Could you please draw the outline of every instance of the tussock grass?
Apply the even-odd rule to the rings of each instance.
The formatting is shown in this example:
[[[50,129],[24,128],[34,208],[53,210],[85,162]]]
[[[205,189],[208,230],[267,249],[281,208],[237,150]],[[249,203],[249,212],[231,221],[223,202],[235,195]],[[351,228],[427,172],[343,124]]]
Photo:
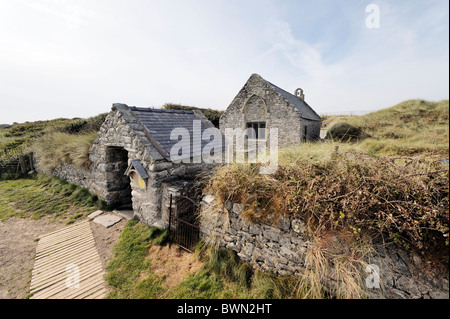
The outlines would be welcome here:
[[[89,149],[98,134],[94,132],[86,135],[73,135],[65,133],[54,133],[46,135],[36,140],[31,147],[35,152],[36,156],[39,160],[39,168],[45,173],[50,174],[58,166],[62,164],[70,164],[82,169],[87,169],[89,165],[89,157],[88,153]]]
[[[0,162],[2,161],[6,162],[13,157],[15,157],[24,153],[33,151],[33,147],[32,144],[37,140],[50,134],[59,133],[64,133],[70,135],[87,135],[91,135],[99,130],[107,115],[107,112],[96,116],[85,119],[76,118],[72,119],[57,119],[45,121],[41,121],[20,123],[16,123],[9,127],[3,128],[0,129]]]
[[[190,275],[173,290],[167,297],[184,299],[188,298],[205,299],[220,299],[224,298],[233,299],[276,299],[299,298],[303,297],[297,295],[296,286],[296,278],[288,276],[279,276],[253,269],[250,265],[244,262],[240,261],[236,253],[230,250],[223,250],[213,246],[200,242],[196,247],[195,257],[202,261],[204,265],[198,272]]]
[[[310,299],[334,298],[343,299],[362,299],[368,297],[367,290],[364,283],[364,278],[368,275],[363,272],[367,265],[369,258],[374,251],[368,239],[357,238],[353,233],[344,231],[331,231],[324,228],[318,230],[311,238],[313,241],[311,247],[307,252],[306,265],[306,271],[300,275],[296,293]]]

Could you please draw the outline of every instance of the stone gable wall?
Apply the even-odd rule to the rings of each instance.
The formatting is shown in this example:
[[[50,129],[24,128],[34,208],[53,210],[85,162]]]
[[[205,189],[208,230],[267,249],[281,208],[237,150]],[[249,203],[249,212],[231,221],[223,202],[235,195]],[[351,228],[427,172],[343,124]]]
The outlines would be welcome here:
[[[234,129],[238,128],[244,130],[247,122],[258,121],[266,117],[267,140],[269,137],[269,132],[270,128],[278,128],[278,144],[280,147],[298,144],[302,142],[303,133],[302,129],[303,125],[308,125],[308,140],[313,141],[319,139],[321,123],[320,121],[311,121],[302,118],[300,112],[289,104],[286,100],[282,98],[276,90],[268,84],[259,76],[253,75],[237,95],[220,119],[220,131],[225,135],[225,128],[229,128]],[[258,98],[263,100],[265,108],[253,104],[259,100]],[[247,114],[250,112],[255,112],[258,114]]]

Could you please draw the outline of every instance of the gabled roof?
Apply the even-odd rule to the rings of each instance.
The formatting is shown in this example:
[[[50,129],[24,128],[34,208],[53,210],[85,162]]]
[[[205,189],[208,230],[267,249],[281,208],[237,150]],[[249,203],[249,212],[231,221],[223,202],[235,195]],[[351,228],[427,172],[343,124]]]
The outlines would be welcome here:
[[[253,74],[252,76],[256,76],[268,84],[279,94],[301,113],[302,118],[315,121],[321,121],[321,117],[303,100],[277,86],[266,80],[257,74]]]
[[[171,140],[170,137],[172,131],[177,128],[184,128],[190,133],[190,158],[201,155],[201,152],[205,145],[209,143],[209,141],[202,141],[202,133],[209,127],[214,127],[212,123],[208,121],[200,111],[169,110],[148,108],[136,107],[129,107],[130,110],[139,121],[144,125],[153,141],[151,142],[156,142],[159,150],[162,150],[166,153],[164,157],[169,160],[171,148],[179,141],[177,140]],[[194,121],[200,121],[200,130],[194,131]],[[194,148],[193,139],[198,139],[202,142]]]

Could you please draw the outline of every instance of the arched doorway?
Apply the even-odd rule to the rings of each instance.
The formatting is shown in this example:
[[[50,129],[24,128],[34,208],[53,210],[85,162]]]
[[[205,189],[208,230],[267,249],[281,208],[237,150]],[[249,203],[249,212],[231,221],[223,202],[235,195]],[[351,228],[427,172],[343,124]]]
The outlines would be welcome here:
[[[108,201],[113,208],[127,209],[131,209],[132,203],[131,187],[129,177],[124,174],[128,166],[128,151],[122,147],[106,147],[106,187],[108,194]]]

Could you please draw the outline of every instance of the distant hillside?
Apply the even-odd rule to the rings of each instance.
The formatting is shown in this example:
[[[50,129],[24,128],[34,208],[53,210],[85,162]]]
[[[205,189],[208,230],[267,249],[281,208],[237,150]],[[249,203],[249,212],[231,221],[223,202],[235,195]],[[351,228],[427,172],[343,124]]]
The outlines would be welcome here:
[[[93,132],[97,132],[106,117],[107,113],[105,113],[86,119],[77,118],[71,119],[62,119],[62,118],[44,121],[28,122],[16,124],[6,127],[2,127],[0,131],[0,159],[16,155],[22,152],[24,148],[28,147],[36,140],[41,137],[55,133],[67,134],[69,135],[78,136],[90,134]]]
[[[200,108],[192,106],[186,106],[178,104],[168,103],[167,103],[163,105],[163,109],[181,110],[185,110],[189,111],[194,110],[199,110],[213,123],[215,127],[219,128],[219,120],[220,116],[224,113],[224,111],[220,111],[208,108]]]
[[[448,153],[449,147],[449,100],[443,100],[439,102],[432,102],[421,100],[409,100],[389,108],[361,116],[334,116],[326,118],[324,122],[324,128],[329,129],[339,123],[347,123],[361,129],[362,132],[370,136],[361,142],[360,146],[364,149],[372,153],[397,153],[405,155],[414,154],[424,152]]]

